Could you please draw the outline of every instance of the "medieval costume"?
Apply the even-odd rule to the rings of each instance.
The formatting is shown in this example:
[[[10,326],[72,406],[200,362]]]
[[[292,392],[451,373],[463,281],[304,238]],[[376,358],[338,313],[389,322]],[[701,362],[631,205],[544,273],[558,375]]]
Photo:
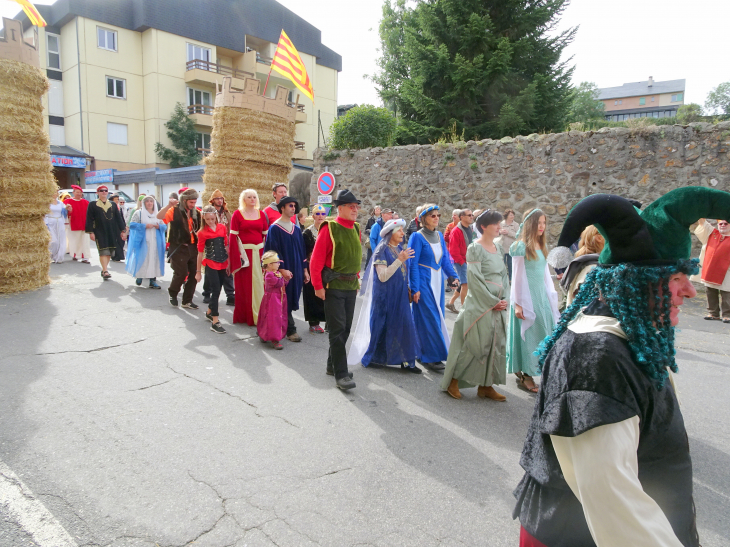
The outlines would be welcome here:
[[[111,254],[111,261],[120,262],[125,259],[125,253],[124,251],[125,241],[121,234],[126,234],[126,229],[127,227],[122,207],[119,202],[119,197],[117,194],[113,194],[109,197],[109,201],[111,201],[115,204],[124,223],[125,227],[124,231],[115,236],[114,250]]]
[[[442,361],[447,359],[450,340],[444,317],[445,310],[444,271],[450,279],[457,278],[443,235],[435,230],[429,230],[422,224],[422,228],[411,236],[407,246],[415,251],[409,270],[409,278],[412,294],[420,293],[420,300],[412,304],[412,311],[421,347],[420,361],[434,368],[443,369]],[[421,217],[439,207],[434,205],[421,211]]]
[[[469,245],[466,252],[468,291],[464,304],[455,324],[443,378],[441,384],[442,390],[447,390],[453,377],[458,379],[458,388],[499,385],[506,382],[506,347],[508,314],[507,310],[497,311],[493,309],[501,300],[507,300],[510,292],[510,285],[501,247],[495,243],[496,253],[488,252],[478,240]],[[453,231],[451,241],[455,239]]]
[[[684,296],[695,294],[686,276],[697,271],[697,260],[689,260],[691,245],[688,228],[700,217],[730,213],[730,194],[705,188],[687,187],[673,190],[640,211],[620,196],[597,194],[584,199],[570,212],[549,262],[555,267],[566,267],[571,254],[567,248],[587,225],[594,224],[606,241],[598,266],[588,275],[572,305],[566,309],[553,333],[541,344],[539,362],[543,379],[520,462],[526,473],[514,493],[518,501],[513,515],[521,521],[521,546],[537,545],[571,547],[646,545],[698,547],[692,491],[692,468],[687,435],[669,371],[675,371],[673,314]]]
[[[173,271],[173,277],[168,290],[171,305],[178,307],[177,297],[184,283],[182,302],[183,307],[194,309],[199,307],[192,302],[197,282],[196,278],[198,233],[202,222],[200,214],[195,207],[187,209],[188,200],[197,200],[199,196],[198,192],[189,187],[179,194],[179,204],[174,207],[169,207],[164,216],[163,220],[168,226],[169,262]]]
[[[701,280],[706,288],[707,305],[708,315],[706,319],[719,319],[722,311],[722,321],[730,324],[730,227],[726,223],[729,217],[724,217],[723,221],[718,221],[718,228],[713,228],[711,224],[705,220],[703,224],[698,225],[694,231],[704,246],[704,254],[701,258]],[[724,223],[720,227],[720,222]]]
[[[212,322],[210,330],[221,334],[226,332],[218,320],[219,314],[219,297],[226,277],[229,264],[228,245],[228,233],[225,225],[217,222],[218,217],[217,213],[215,228],[211,228],[205,220],[205,215],[209,215],[209,220],[216,212],[216,208],[211,204],[202,209],[203,225],[197,234],[198,238],[197,247],[198,252],[196,273],[200,274],[203,266],[205,267],[205,275],[210,291],[210,295],[206,317]]]
[[[226,233],[230,235],[232,214],[229,211],[223,194],[220,190],[216,189],[211,195],[208,203],[216,209],[217,222],[226,228]],[[227,298],[227,305],[235,306],[235,296],[233,276],[232,275],[225,275],[223,282],[223,289]],[[207,276],[204,277],[203,288],[202,294],[204,303],[208,303],[210,299],[211,293]],[[218,208],[214,203],[214,199],[223,198],[223,204]]]
[[[315,295],[314,288],[311,282],[303,285],[303,299],[305,320],[309,323],[311,330],[322,322],[326,321],[324,309],[324,301]],[[315,246],[320,230],[313,224],[303,230],[303,237],[308,260],[311,262],[311,256]],[[318,204],[313,208],[312,213],[319,212],[327,212],[323,206]]]
[[[233,214],[231,219],[230,244],[231,273],[234,279],[235,291],[235,305],[233,315],[233,323],[245,323],[251,326],[257,325],[260,305],[264,292],[264,283],[261,271],[261,257],[263,252],[264,238],[268,231],[268,226],[265,215],[259,210],[257,220],[245,220],[242,209],[237,209]]]
[[[156,278],[164,275],[166,241],[165,240],[167,225],[157,218],[158,209],[156,201],[151,195],[143,198],[141,206],[134,211],[130,220],[127,258],[125,270],[136,279],[136,283],[139,287],[144,279],[149,279],[149,287],[155,289],[161,288],[156,282]],[[153,212],[147,210],[146,203],[153,203]],[[158,228],[147,228],[148,225],[153,225]]]
[[[264,271],[264,293],[259,310],[259,316],[257,326],[257,333],[262,342],[271,342],[276,349],[281,349],[280,341],[285,337],[288,325],[288,309],[286,289],[289,281],[283,278],[282,274],[277,271]],[[272,256],[267,256],[262,265],[265,267],[269,264],[275,262],[282,262],[274,252]]]
[[[304,282],[304,273],[308,266],[307,255],[301,230],[294,222],[295,216],[288,220],[282,216],[270,226],[264,247],[264,251],[275,251],[283,262],[282,268],[291,272],[292,276],[286,287],[288,310],[288,323],[287,336],[294,336],[297,332],[292,312],[299,309],[299,302]],[[296,203],[295,215],[299,213],[299,206],[294,198],[287,196],[280,200],[278,207],[280,212],[287,203]]]
[[[120,235],[126,231],[126,225],[118,206],[108,198],[105,202],[99,199],[94,202],[88,204],[85,229],[86,233],[93,233],[95,237],[95,242],[100,255],[114,256],[114,252],[120,241],[123,243]]]
[[[346,346],[352,324],[357,293],[359,286],[359,275],[362,259],[362,252],[359,223],[339,216],[334,220],[325,221],[321,226],[312,256],[311,273],[315,291],[325,290],[325,314],[327,319],[329,346],[326,373],[335,376],[338,389],[347,390],[356,387],[348,370]],[[360,205],[360,201],[346,188],[338,192],[337,199],[332,201],[336,207]]]
[[[79,260],[85,263],[89,263],[90,251],[90,239],[86,231],[86,221],[89,202],[85,198],[76,199],[71,197],[63,201],[66,206],[70,205],[72,210],[69,213],[69,228],[68,239],[69,253],[74,261]],[[80,186],[73,185],[72,189],[82,190]]]
[[[599,254],[586,254],[577,257],[572,260],[569,265],[560,281],[560,286],[566,295],[566,307],[570,306],[580,287],[592,269],[598,265]]]
[[[404,247],[402,243],[395,246],[390,244],[391,235],[396,230],[406,228],[405,220],[388,220],[380,232],[381,239],[365,274],[362,289],[363,300],[356,329],[348,355],[348,366],[360,363],[365,367],[371,364],[397,366],[415,372],[421,372],[414,363],[420,349],[409,301],[408,274],[407,264],[401,262],[398,256]]]
[[[57,198],[50,206],[50,212],[45,215],[44,221],[51,235],[51,240],[49,245],[52,263],[63,263],[66,249],[66,235],[64,222],[67,215],[67,211],[64,204]]]

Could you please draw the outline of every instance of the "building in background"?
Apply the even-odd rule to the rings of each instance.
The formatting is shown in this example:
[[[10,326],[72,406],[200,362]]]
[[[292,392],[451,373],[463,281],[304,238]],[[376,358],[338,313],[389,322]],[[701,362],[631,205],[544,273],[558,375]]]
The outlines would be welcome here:
[[[651,76],[646,81],[627,83],[617,87],[599,89],[599,99],[604,103],[606,120],[615,121],[622,121],[630,118],[645,117],[663,118],[676,116],[678,108],[684,104],[685,79],[655,82]]]
[[[326,134],[337,115],[337,89],[342,57],[322,44],[319,30],[273,0],[204,1],[182,0],[86,0],[74,2],[61,1],[49,6],[36,6],[49,25],[39,30],[41,66],[52,84],[44,101],[47,125],[52,146],[76,150],[78,157],[86,157],[92,170],[116,169],[115,173],[169,168],[155,155],[155,142],[171,147],[165,126],[178,102],[185,104],[198,132],[197,147],[202,155],[209,153],[216,82],[222,83],[223,75],[233,76],[233,88],[242,88],[245,76],[259,78],[263,89],[281,30],[285,30],[299,51],[313,85],[316,104],[300,93],[291,82],[272,72],[266,95],[273,97],[277,84],[290,88],[289,101],[294,104],[299,96],[293,164],[310,168],[320,122]],[[26,16],[22,12],[15,18],[22,21],[25,34],[30,36],[33,32]],[[61,186],[66,187],[75,175],[58,179]]]

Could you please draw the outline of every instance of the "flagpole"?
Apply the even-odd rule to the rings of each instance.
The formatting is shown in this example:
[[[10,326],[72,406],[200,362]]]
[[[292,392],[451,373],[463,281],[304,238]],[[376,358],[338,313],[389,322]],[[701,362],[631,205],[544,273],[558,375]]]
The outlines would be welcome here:
[[[272,67],[270,64],[270,69],[268,74],[267,79],[263,93],[263,96],[265,96],[271,73]],[[273,65],[273,61],[276,57],[276,53],[278,50],[278,41],[277,43],[277,47],[276,47],[274,55],[271,61]],[[281,36],[280,34],[280,38],[279,43],[281,40]],[[282,31],[283,33],[283,28]]]

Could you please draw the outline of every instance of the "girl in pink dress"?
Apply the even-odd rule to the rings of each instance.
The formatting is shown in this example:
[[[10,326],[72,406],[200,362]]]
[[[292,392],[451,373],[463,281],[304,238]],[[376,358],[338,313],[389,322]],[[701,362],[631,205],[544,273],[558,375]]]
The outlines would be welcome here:
[[[262,258],[262,262],[264,269],[264,295],[259,310],[257,329],[258,334],[262,342],[270,342],[273,348],[279,350],[284,349],[280,342],[285,337],[288,323],[287,308],[287,299],[285,288],[288,282],[279,271],[281,261],[275,251],[267,251]]]

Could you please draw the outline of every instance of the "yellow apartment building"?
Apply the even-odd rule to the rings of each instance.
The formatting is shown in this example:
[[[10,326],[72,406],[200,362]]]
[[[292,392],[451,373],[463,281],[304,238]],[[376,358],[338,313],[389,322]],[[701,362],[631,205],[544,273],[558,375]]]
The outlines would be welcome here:
[[[599,100],[603,101],[605,119],[612,121],[623,121],[631,118],[646,117],[662,118],[667,117],[675,117],[679,107],[684,105],[685,79],[665,81],[656,81],[650,76],[647,81],[626,83],[621,86],[599,89]]]
[[[185,106],[197,129],[201,156],[209,151],[216,81],[222,83],[223,76],[233,76],[233,87],[242,87],[244,77],[258,77],[264,86],[281,30],[285,30],[301,55],[314,89],[315,104],[299,92],[291,82],[272,72],[267,94],[272,97],[278,84],[290,88],[289,101],[300,104],[296,119],[296,146],[292,159],[295,164],[310,166],[314,149],[337,115],[338,73],[341,69],[341,56],[322,44],[319,30],[273,0],[154,0],[75,0],[37,7],[49,26],[39,29],[40,62],[51,83],[51,89],[44,99],[47,126],[54,152],[60,157],[87,157],[87,167],[93,170],[115,169],[119,171],[168,168],[155,153],[155,142],[171,146],[164,126],[179,101]],[[67,160],[58,160],[56,172],[61,186],[66,187],[75,182],[73,176],[64,178]],[[22,21],[26,37],[32,38],[33,30],[22,11],[16,18]]]

